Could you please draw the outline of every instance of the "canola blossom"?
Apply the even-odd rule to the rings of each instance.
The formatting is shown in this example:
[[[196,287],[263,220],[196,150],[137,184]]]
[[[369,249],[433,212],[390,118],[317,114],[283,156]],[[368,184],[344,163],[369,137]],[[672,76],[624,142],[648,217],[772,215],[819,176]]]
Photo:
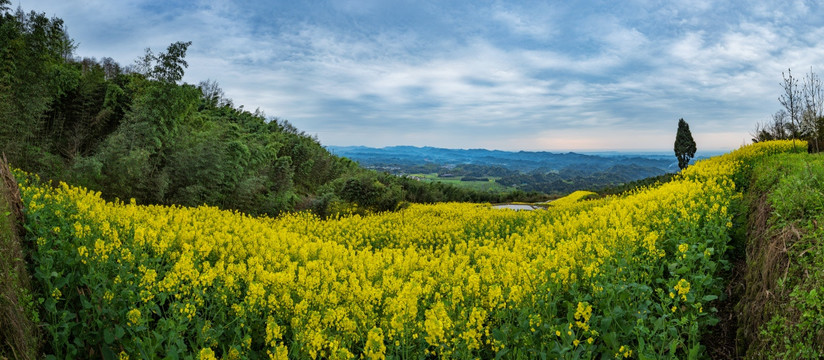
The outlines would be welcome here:
[[[572,193],[564,197],[549,202],[549,206],[567,206],[585,199],[589,197],[596,196],[597,194],[593,192],[589,191],[583,191],[579,190]]]
[[[503,211],[476,204],[414,205],[396,212],[322,220],[309,213],[288,214],[277,218],[257,218],[212,207],[147,206],[103,200],[99,193],[63,184],[55,188],[19,173],[34,254],[34,278],[49,296],[43,303],[49,349],[58,357],[117,356],[124,359],[149,357],[314,359],[523,358],[685,358],[701,352],[700,329],[714,321],[708,305],[721,293],[720,279],[737,199],[736,181],[743,181],[748,165],[761,157],[792,150],[792,142],[757,143],[689,166],[672,182],[602,199],[579,201],[578,194],[545,210],[526,212]]]

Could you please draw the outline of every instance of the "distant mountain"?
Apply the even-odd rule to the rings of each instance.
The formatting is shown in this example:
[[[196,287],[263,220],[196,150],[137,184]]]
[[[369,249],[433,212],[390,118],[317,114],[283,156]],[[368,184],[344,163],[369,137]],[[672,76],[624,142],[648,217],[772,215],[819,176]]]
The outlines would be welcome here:
[[[674,155],[657,153],[634,153],[606,152],[585,154],[572,152],[561,153],[520,151],[516,152],[480,149],[449,149],[429,147],[397,146],[381,148],[328,146],[328,150],[334,154],[358,162],[361,166],[401,176],[416,174],[430,174],[428,179],[436,181],[453,181],[460,178],[462,184],[478,179],[492,179],[499,185],[528,192],[535,191],[551,195],[562,195],[578,190],[595,190],[611,188],[635,181],[678,171],[677,161]]]
[[[524,173],[536,171],[541,172],[579,171],[585,173],[602,172],[619,165],[643,167],[647,172],[650,168],[659,169],[661,173],[678,171],[676,158],[672,155],[656,154],[640,154],[613,152],[598,154],[584,154],[572,152],[562,153],[518,151],[519,152],[479,149],[449,149],[430,147],[398,146],[381,148],[328,146],[327,148],[334,154],[354,160],[366,167],[385,167],[389,166],[400,167],[430,164],[445,166],[452,166],[469,164],[504,168]]]

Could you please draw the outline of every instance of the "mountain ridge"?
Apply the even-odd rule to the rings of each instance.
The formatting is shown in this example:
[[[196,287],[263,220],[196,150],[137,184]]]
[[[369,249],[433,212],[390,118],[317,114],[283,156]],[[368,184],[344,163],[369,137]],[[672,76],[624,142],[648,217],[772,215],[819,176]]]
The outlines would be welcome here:
[[[478,149],[450,149],[427,146],[421,147],[402,145],[379,148],[360,146],[325,146],[329,151],[336,155],[349,158],[365,166],[392,165],[417,165],[426,164],[459,165],[467,164],[497,166],[522,172],[529,172],[542,169],[549,171],[560,171],[569,166],[580,167],[592,167],[593,171],[606,169],[617,164],[635,164],[655,167],[667,172],[677,171],[677,163],[672,155],[656,154],[618,153],[607,155],[586,154],[575,152],[523,151],[513,151]]]

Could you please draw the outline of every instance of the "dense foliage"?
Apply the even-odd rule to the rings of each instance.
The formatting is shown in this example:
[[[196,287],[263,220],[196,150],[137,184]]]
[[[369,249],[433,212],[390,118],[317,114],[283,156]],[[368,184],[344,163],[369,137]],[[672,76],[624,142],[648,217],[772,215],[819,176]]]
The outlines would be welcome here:
[[[709,304],[721,294],[724,283],[718,274],[724,267],[738,184],[746,177],[751,163],[770,154],[791,150],[792,142],[760,143],[692,165],[671,182],[618,196],[551,207],[548,211],[516,212],[466,204],[413,205],[401,211],[367,216],[351,215],[324,221],[306,212],[276,218],[256,218],[211,207],[148,206],[102,200],[99,193],[63,184],[56,189],[28,176],[21,184],[32,245],[33,272],[41,297],[48,352],[58,357],[127,357],[274,358],[423,358],[429,356],[460,358],[593,358],[598,357],[701,358],[700,332],[715,321]]]
[[[298,130],[287,122],[235,107],[214,82],[206,81],[197,86],[181,83],[187,63],[185,58],[190,42],[174,42],[163,52],[156,54],[149,50],[132,66],[122,67],[110,58],[100,60],[72,57],[73,44],[63,28],[62,20],[34,12],[8,11],[9,0],[0,0],[0,138],[0,148],[15,166],[51,179],[67,181],[100,191],[109,199],[133,199],[142,204],[176,204],[192,206],[205,204],[257,214],[277,214],[284,211],[311,209],[321,213],[394,210],[404,202],[468,201],[495,202],[523,195],[519,193],[498,195],[440,185],[421,184],[363,169],[346,159],[331,155],[316,139]]]
[[[682,117],[678,122],[678,126],[674,146],[674,150],[678,163],[679,168],[683,169],[688,166],[690,160],[694,157],[697,150],[695,142],[690,131],[689,126]]]

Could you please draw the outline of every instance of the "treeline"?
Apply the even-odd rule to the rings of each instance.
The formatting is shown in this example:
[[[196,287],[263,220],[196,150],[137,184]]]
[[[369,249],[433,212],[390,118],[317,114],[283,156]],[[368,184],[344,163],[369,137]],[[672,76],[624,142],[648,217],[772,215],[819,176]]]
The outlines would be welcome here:
[[[74,58],[75,46],[58,18],[47,18],[45,14],[10,10],[10,0],[0,0],[0,145],[13,165],[46,178],[62,180],[100,191],[106,198],[135,199],[138,203],[196,205],[207,204],[254,214],[276,214],[286,211],[311,209],[320,214],[393,210],[407,202],[468,201],[495,202],[518,197],[525,194],[493,195],[441,184],[428,184],[363,169],[350,160],[332,155],[314,138],[300,131],[283,119],[268,118],[260,111],[249,112],[226,98],[216,82],[206,81],[196,85],[181,83],[187,63],[184,58],[191,42],[176,42],[158,55],[149,50],[134,64],[124,67],[110,58]]]
[[[602,171],[593,172],[572,168],[567,168],[559,172],[551,172],[535,171],[528,173],[505,176],[496,181],[503,185],[517,187],[521,190],[528,191],[542,192],[551,195],[564,195],[579,190],[588,190],[615,187],[638,180],[646,178],[653,178],[665,174],[661,169],[654,167],[647,167],[639,165],[616,165]]]
[[[773,140],[802,139],[808,141],[808,152],[819,152],[824,150],[824,84],[811,67],[809,72],[801,79],[792,75],[790,68],[785,75],[782,71],[782,80],[780,84],[782,91],[778,99],[782,108],[772,115],[770,120],[764,123],[758,123],[752,135],[753,142]]]

